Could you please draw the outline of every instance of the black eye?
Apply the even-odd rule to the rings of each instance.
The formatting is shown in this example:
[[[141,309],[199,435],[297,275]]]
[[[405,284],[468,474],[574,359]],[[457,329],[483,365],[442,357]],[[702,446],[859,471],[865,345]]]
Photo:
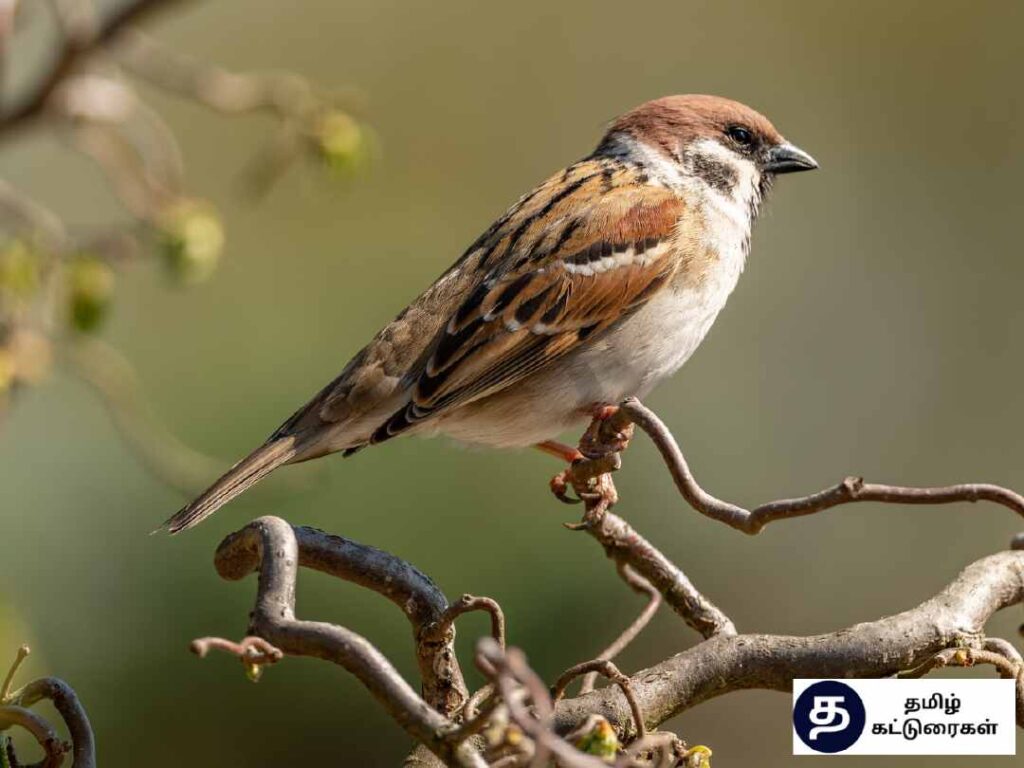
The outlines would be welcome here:
[[[752,132],[741,126],[735,125],[728,127],[725,131],[726,135],[734,142],[740,146],[747,147],[751,146],[753,142],[753,137]]]

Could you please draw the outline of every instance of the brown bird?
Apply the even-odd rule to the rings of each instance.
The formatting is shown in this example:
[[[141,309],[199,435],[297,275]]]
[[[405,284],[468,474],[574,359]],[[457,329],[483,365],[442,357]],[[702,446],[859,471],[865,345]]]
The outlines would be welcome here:
[[[593,153],[550,177],[508,209],[466,251],[461,258],[354,357],[342,372],[256,449],[163,525],[172,533],[192,527],[279,466],[342,451],[346,455],[401,434],[445,434],[461,441],[504,447],[534,445],[570,459],[573,451],[552,441],[559,433],[629,396],[643,396],[685,362],[701,342],[738,281],[748,254],[751,228],[765,194],[778,174],[815,169],[815,159],[786,141],[763,115],[737,102],[707,95],[671,96],[645,103],[614,121]]]

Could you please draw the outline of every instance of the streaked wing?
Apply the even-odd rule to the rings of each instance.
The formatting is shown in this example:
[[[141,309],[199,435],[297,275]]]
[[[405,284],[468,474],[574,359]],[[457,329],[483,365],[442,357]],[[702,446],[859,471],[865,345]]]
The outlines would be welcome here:
[[[671,255],[684,203],[668,189],[647,184],[638,170],[606,161],[591,160],[574,166],[527,197],[488,242],[476,268],[482,270],[483,279],[448,320],[415,370],[410,402],[377,431],[373,441],[384,440],[425,419],[502,390],[574,350],[585,339],[601,332],[634,311],[669,280],[679,263]]]

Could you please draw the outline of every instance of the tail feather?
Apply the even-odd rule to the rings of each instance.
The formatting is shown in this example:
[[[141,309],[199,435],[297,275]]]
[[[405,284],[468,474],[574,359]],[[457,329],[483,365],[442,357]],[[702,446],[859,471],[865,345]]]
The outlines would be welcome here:
[[[173,534],[193,527],[278,467],[295,457],[298,452],[294,435],[270,441],[237,463],[197,498],[162,524],[161,529]]]

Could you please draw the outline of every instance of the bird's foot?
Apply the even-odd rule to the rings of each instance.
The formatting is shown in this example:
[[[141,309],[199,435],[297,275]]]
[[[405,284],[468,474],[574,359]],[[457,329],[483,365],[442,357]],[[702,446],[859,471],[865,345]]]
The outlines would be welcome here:
[[[551,478],[549,486],[551,491],[556,498],[563,503],[568,504],[578,504],[582,500],[569,495],[569,489],[572,483],[572,468],[570,467],[557,474]]]
[[[619,454],[627,448],[634,432],[634,425],[618,405],[595,405],[588,411],[592,418],[591,423],[579,442],[579,451],[588,458],[595,459],[611,454]]]
[[[576,504],[581,501],[586,502],[589,507],[601,501],[607,508],[612,506],[619,500],[610,474],[621,467],[621,459],[618,453],[611,453],[595,459],[581,457],[574,460],[569,467],[553,477],[550,482],[551,492],[563,503]],[[576,499],[569,495],[570,487],[576,493]]]
[[[586,458],[577,448],[552,440],[539,443],[534,447],[543,452],[565,461],[571,466],[551,478],[550,485],[551,491],[559,501],[568,504],[575,504],[580,503],[580,499],[571,497],[568,493],[572,478],[572,465]]]
[[[598,506],[609,508],[619,500],[610,474],[621,467],[621,452],[627,448],[635,427],[625,413],[616,405],[596,404],[584,411],[592,419],[577,448],[553,441],[546,441],[536,445],[537,449],[568,462],[569,467],[553,477],[550,482],[550,489],[558,500],[568,504],[586,503],[588,509]],[[575,499],[570,493],[570,487],[575,493]]]

